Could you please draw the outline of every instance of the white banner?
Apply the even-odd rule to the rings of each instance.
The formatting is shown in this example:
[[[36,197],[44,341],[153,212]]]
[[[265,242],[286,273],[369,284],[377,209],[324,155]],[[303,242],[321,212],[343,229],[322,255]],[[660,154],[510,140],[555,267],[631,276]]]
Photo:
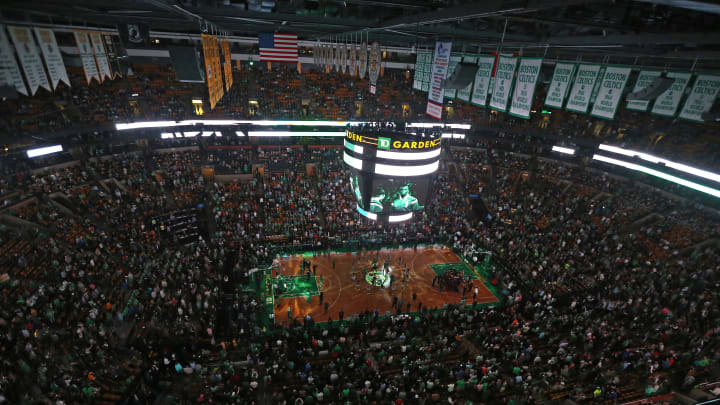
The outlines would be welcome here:
[[[631,72],[631,68],[622,66],[607,66],[601,83],[599,87],[599,91],[591,112],[591,116],[608,119],[613,119]]]
[[[380,74],[382,60],[382,56],[380,48],[379,43],[375,41],[371,45],[368,57],[368,75],[371,83],[376,84]]]
[[[644,70],[639,72],[638,78],[632,91],[634,93],[646,88],[658,77],[659,77],[662,72],[653,70]],[[627,102],[627,109],[638,111],[647,111],[650,101],[633,100]]]
[[[455,69],[462,59],[462,55],[458,54],[451,55],[447,73],[446,77],[450,77],[454,72]],[[452,99],[456,98],[456,94],[457,90],[455,89],[446,89],[444,92],[444,98]]]
[[[418,51],[417,54],[415,66],[415,73],[413,83],[413,88],[417,90],[428,91],[432,67],[432,51]]]
[[[578,71],[567,102],[566,110],[581,113],[587,113],[592,90],[597,79],[600,68],[600,65],[596,64],[583,64],[578,67]]]
[[[710,110],[720,90],[720,76],[714,75],[698,75],[691,92],[686,101],[679,115],[680,118],[693,121],[703,122],[702,114]]]
[[[89,34],[90,39],[93,50],[97,64],[100,77],[102,82],[105,78],[112,80],[112,73],[109,66],[106,52],[103,45],[101,33],[94,32]]]
[[[467,102],[469,102],[472,91],[473,84],[472,80],[465,88],[457,90],[457,99]],[[476,64],[478,58],[474,56],[466,56],[463,61],[463,63],[467,63]]]
[[[533,100],[538,76],[542,66],[542,58],[522,58],[519,66],[509,113],[511,115],[522,118],[529,119],[532,108]]]
[[[437,119],[441,119],[442,115],[443,100],[444,94],[442,83],[445,79],[447,75],[452,45],[452,42],[436,41],[432,70],[432,78],[428,94],[428,100],[425,113]]]
[[[493,67],[495,60],[494,56],[483,55],[478,57],[478,69],[475,76],[471,99],[471,104],[478,106],[486,106],[487,102],[487,97],[491,80]]]
[[[504,112],[507,110],[508,101],[512,88],[514,74],[517,64],[517,58],[513,57],[499,56],[497,65],[492,96],[490,100],[490,107],[493,109]]]
[[[363,41],[360,46],[359,52],[358,75],[361,79],[365,77],[367,71],[368,59],[367,44]]]
[[[73,31],[74,36],[79,50],[82,64],[87,83],[90,84],[91,80],[95,78],[98,82],[102,82],[98,71],[97,66],[89,40],[87,33],[80,31]]]
[[[4,26],[0,24],[0,84],[9,85],[15,87],[16,91],[21,94],[27,96],[28,92],[27,88],[23,80],[21,73],[14,55],[13,49],[7,36],[6,35]]]
[[[546,106],[557,108],[562,108],[565,98],[567,95],[570,87],[570,83],[574,73],[576,66],[574,63],[563,63],[560,62],[556,63],[554,72],[551,83],[547,92],[545,103]]]
[[[347,71],[347,54],[348,50],[347,45],[343,43],[343,44],[340,45],[340,56],[339,60],[340,64],[340,72],[342,73],[346,73]]]
[[[351,76],[355,76],[356,72],[357,64],[357,50],[356,45],[357,44],[353,43],[349,45],[348,64],[348,71]]]
[[[37,50],[30,28],[26,27],[9,26],[8,29],[18,55],[19,60],[31,93],[33,96],[40,87],[44,88],[49,91],[53,90],[48,80],[42,60]]]
[[[593,88],[592,93],[590,99],[590,104],[594,104],[596,100],[602,81],[606,68],[602,65],[598,74],[597,79]]]
[[[51,29],[34,27],[43,58],[48,71],[53,89],[57,88],[60,81],[64,82],[67,86],[71,86],[63,61],[62,56],[56,41],[54,33]]]
[[[657,97],[651,110],[651,113],[659,115],[671,117],[675,115],[682,97],[692,75],[692,73],[669,72],[666,77],[675,79],[675,80],[671,87]]]

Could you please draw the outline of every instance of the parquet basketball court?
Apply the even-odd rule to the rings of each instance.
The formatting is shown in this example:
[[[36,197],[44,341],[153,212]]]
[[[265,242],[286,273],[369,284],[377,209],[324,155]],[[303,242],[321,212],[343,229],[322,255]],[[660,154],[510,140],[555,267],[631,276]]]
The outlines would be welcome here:
[[[334,253],[313,256],[309,254],[279,257],[274,261],[272,273],[274,283],[286,284],[287,288],[278,297],[273,305],[276,323],[289,324],[288,308],[292,317],[302,319],[309,313],[315,322],[324,322],[329,319],[338,320],[340,311],[344,311],[344,320],[366,310],[373,312],[377,309],[382,316],[388,311],[394,315],[393,302],[394,297],[403,302],[403,313],[410,303],[410,312],[417,311],[419,302],[424,309],[440,308],[446,304],[456,304],[462,302],[462,291],[441,291],[437,286],[433,286],[433,278],[450,268],[463,269],[466,276],[472,277],[472,288],[466,292],[466,305],[472,304],[474,288],[479,290],[474,302],[485,304],[499,302],[485,284],[486,280],[447,247],[428,246],[424,247],[361,252]],[[393,283],[387,287],[371,285],[371,276],[363,277],[362,268],[371,269],[375,260],[380,267],[387,261],[393,273]],[[303,259],[317,266],[315,274],[308,277],[300,270]],[[324,304],[320,305],[319,292],[328,304],[327,313]],[[405,265],[409,270],[409,279],[405,280]],[[417,296],[413,302],[413,292]]]

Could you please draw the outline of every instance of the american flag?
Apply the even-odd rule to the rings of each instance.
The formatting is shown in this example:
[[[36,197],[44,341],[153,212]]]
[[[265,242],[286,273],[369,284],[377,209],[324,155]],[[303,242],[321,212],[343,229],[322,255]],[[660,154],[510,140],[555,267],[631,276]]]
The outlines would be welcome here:
[[[298,62],[298,43],[297,34],[265,33],[259,33],[259,40],[260,61],[279,62]]]

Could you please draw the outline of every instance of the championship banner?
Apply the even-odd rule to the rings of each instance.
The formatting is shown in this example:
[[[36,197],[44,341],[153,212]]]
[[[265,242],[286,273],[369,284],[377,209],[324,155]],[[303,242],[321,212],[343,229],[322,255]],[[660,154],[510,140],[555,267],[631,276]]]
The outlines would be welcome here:
[[[368,75],[371,83],[377,83],[378,78],[379,78],[382,60],[380,48],[379,43],[375,41],[371,45],[368,57]]]
[[[611,120],[613,119],[631,72],[631,68],[622,66],[607,66],[601,84],[600,83],[598,94],[591,113],[592,116]]]
[[[85,77],[88,84],[89,85],[93,78],[100,82],[101,80],[93,53],[87,33],[80,31],[73,31],[74,36],[78,47]]]
[[[599,74],[600,66],[599,64],[583,64],[579,66],[566,106],[566,110],[586,114],[589,105],[591,93]]]
[[[40,86],[49,91],[53,91],[46,75],[42,60],[37,50],[30,28],[24,27],[8,26],[10,36],[13,42],[23,71],[29,87],[31,94],[34,95]]]
[[[230,48],[229,40],[222,40],[222,48],[224,59],[225,90],[229,92],[233,84],[232,67]]]
[[[415,73],[413,83],[413,88],[417,90],[428,91],[431,79],[432,63],[432,57],[433,55],[431,51],[418,51],[417,53],[415,67]]]
[[[462,61],[462,54],[454,54],[451,55],[449,64],[447,72],[447,76],[451,76],[459,63]],[[457,91],[456,89],[446,89],[444,92],[444,98],[455,99]]]
[[[217,38],[211,35],[201,34],[205,64],[208,87],[209,99],[212,110],[223,95],[223,89],[221,67],[219,55],[219,50]]]
[[[513,80],[518,58],[514,57],[499,56],[495,76],[493,92],[490,101],[490,108],[503,112],[507,110],[508,101],[512,88]]]
[[[365,77],[367,70],[368,63],[368,59],[367,44],[363,41],[360,46],[359,52],[358,57],[359,55],[358,72],[358,77],[361,79]]]
[[[102,41],[102,37],[100,33],[92,32],[94,33],[89,33],[89,36],[94,53],[98,68],[98,71],[101,78],[101,81],[107,78],[111,80],[114,78],[109,65],[106,52]]]
[[[597,98],[605,71],[606,71],[606,67],[602,66],[598,74],[597,79],[593,88],[590,99],[590,104],[594,104]]]
[[[669,72],[666,76],[675,80],[671,87],[657,97],[651,110],[651,113],[663,116],[673,117],[676,113],[676,112],[685,90],[692,76],[692,73]]]
[[[357,52],[356,45],[355,43],[351,43],[350,45],[349,43],[348,62],[348,72],[351,76],[355,76],[356,75],[357,63]]]
[[[639,72],[638,78],[632,91],[634,93],[646,88],[663,72],[654,70],[644,70]],[[627,102],[627,109],[632,110],[646,112],[650,103],[649,101],[641,100],[631,100]]]
[[[337,43],[333,44],[333,64],[332,68],[337,72],[341,71],[340,70],[340,52],[339,45],[340,44]]]
[[[686,101],[679,115],[679,118],[703,123],[702,114],[710,110],[720,90],[720,76],[714,75],[698,75],[691,92]]]
[[[532,108],[534,94],[538,77],[542,66],[542,62],[543,58],[522,58],[519,66],[509,113],[511,115],[521,118],[529,119]]]
[[[343,73],[347,73],[348,48],[347,46],[348,45],[344,43],[340,45],[340,72]]]
[[[442,84],[447,75],[452,45],[452,42],[445,42],[437,41],[435,48],[432,70],[432,79],[428,94],[428,100],[425,113],[437,119],[441,119],[442,113],[444,91]]]
[[[14,87],[18,93],[27,96],[28,92],[27,88],[24,82],[11,45],[6,33],[4,25],[0,25],[0,85],[8,85]]]
[[[470,82],[465,88],[457,90],[457,94],[456,95],[457,99],[467,102],[469,102],[473,86],[473,82]],[[476,64],[478,58],[475,56],[468,56],[464,58],[464,62],[469,63]]]
[[[63,61],[61,53],[57,44],[54,32],[50,29],[34,27],[34,30],[37,37],[43,58],[44,59],[53,89],[57,88],[60,81],[64,82],[67,86],[71,86]]]
[[[570,83],[576,66],[574,63],[567,63],[557,62],[555,68],[553,76],[546,96],[545,105],[551,107],[558,108],[562,108],[565,98],[567,95],[570,87]]]
[[[478,57],[478,69],[475,76],[471,98],[471,102],[473,105],[485,107],[487,103],[487,98],[492,75],[493,68],[495,60],[495,56],[482,55]]]

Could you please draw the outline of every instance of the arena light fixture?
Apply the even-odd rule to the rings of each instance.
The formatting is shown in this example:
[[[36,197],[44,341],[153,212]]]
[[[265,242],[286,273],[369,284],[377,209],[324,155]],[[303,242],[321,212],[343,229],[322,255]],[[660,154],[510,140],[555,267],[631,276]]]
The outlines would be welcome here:
[[[144,121],[146,122],[123,123],[116,123],[116,130],[120,131],[133,129],[152,128],[173,127],[178,125],[175,121]]]
[[[346,132],[338,131],[320,131],[316,132],[310,131],[249,131],[248,134],[249,137],[344,137]]]
[[[441,136],[443,138],[447,138],[449,139],[453,137],[453,133],[442,133]]]
[[[377,220],[377,214],[375,213],[369,212],[363,209],[358,205],[357,207],[357,211],[362,215],[372,220]]]
[[[592,159],[627,168],[631,170],[637,171],[669,181],[716,197],[720,198],[720,190],[715,189],[699,184],[662,172],[643,166],[628,162],[623,161],[605,156],[595,154]]]
[[[346,140],[344,140],[344,146],[348,149],[354,152],[359,154],[363,154],[364,150],[364,148],[362,146],[353,144],[349,142]]]
[[[420,176],[432,173],[438,170],[439,165],[439,161],[437,161],[426,165],[410,166],[389,165],[381,164],[375,164],[375,174],[410,177],[415,176]]]
[[[571,148],[569,148],[558,146],[553,146],[552,149],[552,151],[565,154],[573,155],[575,154],[575,150]]]
[[[215,131],[203,131],[201,136],[204,137],[209,137],[214,135],[215,133]]]
[[[437,148],[439,149],[425,152],[409,153],[398,152],[379,150],[377,152],[377,157],[379,158],[410,161],[415,160],[424,160],[433,158],[438,157],[441,153],[441,149]]]
[[[407,127],[425,128],[429,128],[440,127],[458,129],[463,129],[467,130],[471,129],[471,124],[454,124],[432,123],[410,123]]]
[[[350,166],[359,170],[362,170],[362,166],[363,161],[360,159],[358,159],[349,155],[344,151],[343,154],[343,158],[344,162]]]
[[[244,137],[245,135],[245,133],[241,131],[237,131],[235,132],[238,137]]]
[[[184,132],[183,134],[185,138],[190,138],[195,137],[200,134],[200,131],[192,131],[188,132]]]
[[[204,102],[200,99],[192,99],[192,104],[201,104]]]
[[[162,132],[164,133],[161,133],[161,139],[174,139],[174,137],[173,133],[166,132]]]
[[[654,163],[661,163],[668,167],[703,178],[717,182],[720,182],[720,174],[718,174],[693,167],[681,163],[675,162],[659,157],[638,151],[621,148],[610,145],[600,144],[598,149],[631,157],[636,156],[644,160]]]
[[[410,213],[400,215],[390,216],[388,217],[388,221],[392,223],[400,222],[408,220],[412,218],[413,214],[412,212],[408,212]]]
[[[26,151],[27,157],[29,158],[33,158],[64,151],[62,145],[54,145],[45,147],[30,149]]]

